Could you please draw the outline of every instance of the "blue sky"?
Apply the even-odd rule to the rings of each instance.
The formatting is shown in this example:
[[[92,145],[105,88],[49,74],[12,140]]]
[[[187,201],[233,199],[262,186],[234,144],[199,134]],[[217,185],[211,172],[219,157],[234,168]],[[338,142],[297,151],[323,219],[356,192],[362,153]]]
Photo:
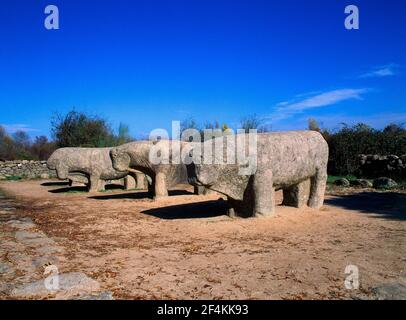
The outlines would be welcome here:
[[[0,121],[10,133],[21,127],[32,135],[50,135],[50,118],[54,112],[66,112],[74,106],[78,110],[106,117],[115,129],[121,121],[128,124],[133,135],[137,136],[148,133],[155,128],[170,128],[171,121],[192,117],[201,122],[220,120],[235,128],[242,117],[255,113],[271,124],[274,130],[305,129],[308,117],[314,117],[330,128],[337,128],[340,122],[353,123],[362,121],[379,128],[390,122],[406,122],[405,68],[406,64],[406,1],[392,0],[345,1],[325,0],[244,1],[228,0],[147,1],[101,0],[53,0],[45,1],[23,0],[3,0],[0,5]],[[349,4],[358,5],[360,12],[360,30],[345,30],[344,25],[344,7]],[[60,17],[60,30],[46,30],[44,26],[44,8],[49,4],[58,5]]]

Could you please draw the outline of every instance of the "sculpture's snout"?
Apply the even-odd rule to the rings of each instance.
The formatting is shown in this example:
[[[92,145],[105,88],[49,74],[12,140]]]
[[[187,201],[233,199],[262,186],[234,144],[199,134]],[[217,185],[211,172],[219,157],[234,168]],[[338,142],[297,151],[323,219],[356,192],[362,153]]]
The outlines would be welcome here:
[[[116,149],[112,149],[111,151],[110,149],[110,156],[112,160],[112,164],[114,169],[118,171],[124,172],[129,170],[130,164],[130,159],[129,155],[125,152],[121,152]]]
[[[113,162],[117,156],[117,150],[113,149],[111,149],[110,152],[110,157],[112,160]]]
[[[200,182],[199,181],[197,177],[196,171],[196,167],[194,163],[190,163],[192,164],[186,165],[187,169],[188,183],[195,186],[199,185]]]

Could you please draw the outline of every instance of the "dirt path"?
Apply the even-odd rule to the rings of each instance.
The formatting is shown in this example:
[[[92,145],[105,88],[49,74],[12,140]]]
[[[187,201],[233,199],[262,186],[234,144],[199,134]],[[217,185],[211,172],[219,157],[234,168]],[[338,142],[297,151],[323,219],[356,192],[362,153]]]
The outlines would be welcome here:
[[[29,219],[35,226],[59,251],[52,254],[56,261],[38,260],[32,268],[32,260],[41,256],[35,251],[47,245],[40,243],[33,252],[25,253],[24,241],[16,237],[17,230],[10,227],[10,212],[0,210],[0,260],[4,269],[14,262],[14,269],[2,272],[0,267],[0,297],[10,297],[10,289],[19,283],[43,279],[43,264],[54,263],[61,273],[79,272],[100,283],[100,290],[110,291],[114,298],[149,299],[310,299],[372,297],[372,288],[389,283],[399,283],[406,274],[406,194],[365,192],[327,196],[326,205],[319,211],[278,206],[277,217],[269,219],[232,219],[226,216],[226,204],[215,195],[195,197],[181,186],[172,192],[169,198],[155,202],[145,197],[145,192],[126,192],[117,190],[91,195],[84,193],[66,193],[63,185],[41,181],[0,182],[0,189],[10,197],[14,197],[12,219]],[[344,285],[346,265],[357,265],[360,276],[360,289],[348,290]],[[20,245],[9,246],[16,240]],[[20,255],[21,261],[12,256]]]

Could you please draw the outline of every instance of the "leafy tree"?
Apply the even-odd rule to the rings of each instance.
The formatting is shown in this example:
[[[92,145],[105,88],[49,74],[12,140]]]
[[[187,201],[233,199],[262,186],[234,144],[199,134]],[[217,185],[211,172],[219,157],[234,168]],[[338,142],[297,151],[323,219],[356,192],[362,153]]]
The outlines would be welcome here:
[[[262,119],[255,114],[253,114],[242,118],[240,122],[240,128],[245,130],[246,133],[248,133],[250,129],[255,129],[260,133],[270,132],[272,127],[268,124]]]
[[[14,145],[14,149],[15,157],[18,159],[22,159],[31,160],[32,156],[30,152],[31,141],[29,135],[24,131],[19,130],[13,134],[12,139]]]
[[[118,135],[116,139],[116,145],[119,145],[130,142],[134,140],[135,139],[131,137],[130,133],[129,126],[123,123],[120,123],[118,131]]]
[[[54,142],[50,142],[46,136],[37,136],[34,142],[31,146],[31,153],[34,159],[39,160],[47,160],[52,153],[56,148],[56,146]]]
[[[30,139],[29,135],[24,131],[18,130],[20,131],[16,131],[13,135],[13,138],[16,145],[19,146],[23,148],[27,148],[29,147],[31,142]]]
[[[73,110],[64,115],[56,114],[51,121],[51,129],[53,137],[58,147],[105,147],[114,145],[114,135],[110,127],[105,119],[95,116],[91,116],[84,113]]]
[[[245,130],[246,133],[248,133],[250,129],[258,129],[262,123],[261,119],[255,114],[252,114],[241,119],[240,124],[240,128]]]
[[[3,139],[6,135],[6,132],[3,126],[0,125],[0,142],[2,138]]]
[[[196,120],[192,117],[188,117],[190,118],[185,119],[180,123],[180,127],[181,133],[185,130],[190,129],[195,129],[200,131],[201,129],[199,125]]]
[[[0,159],[3,160],[11,160],[15,158],[15,147],[13,139],[8,135],[7,134],[3,126],[0,126]]]
[[[313,118],[309,118],[308,121],[308,129],[312,131],[322,132],[321,131],[320,127],[317,121]]]
[[[357,174],[359,166],[358,159],[358,154],[370,154],[387,155],[389,154],[402,155],[406,154],[406,130],[400,125],[395,125],[391,124],[382,130],[376,130],[365,124],[361,123],[352,126],[345,125],[337,132],[333,133],[329,133],[329,139],[327,140],[329,144],[329,172],[332,174],[344,175],[349,174]]]

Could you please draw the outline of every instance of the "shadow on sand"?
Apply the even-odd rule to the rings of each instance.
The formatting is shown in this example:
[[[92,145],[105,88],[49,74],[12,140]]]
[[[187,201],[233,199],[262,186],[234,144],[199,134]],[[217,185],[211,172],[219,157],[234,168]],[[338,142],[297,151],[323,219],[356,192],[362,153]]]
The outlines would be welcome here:
[[[391,192],[377,193],[379,192],[362,192],[357,194],[343,195],[335,195],[334,198],[325,200],[325,204],[340,207],[351,210],[357,210],[363,213],[371,214],[375,214],[377,218],[382,218],[394,220],[406,220],[406,194]]]
[[[140,212],[142,213],[163,219],[185,219],[208,218],[220,216],[227,215],[228,209],[227,201],[219,200],[212,200],[203,202],[193,203],[178,205],[164,207],[145,210]]]
[[[87,192],[87,187],[85,186],[74,186],[70,187],[69,188],[68,183],[65,184],[67,187],[49,190],[48,192],[53,193],[57,193],[76,192]],[[106,191],[115,190],[124,190],[124,188],[122,185],[110,184],[111,185],[106,185],[105,188]]]
[[[67,181],[61,181],[57,182],[46,182],[41,184],[41,186],[68,186],[69,184],[69,182]]]
[[[99,200],[121,199],[135,199],[152,198],[152,196],[146,191],[139,191],[137,192],[125,193],[115,194],[111,194],[94,196],[90,196],[89,198]],[[169,190],[168,192],[169,196],[188,195],[193,195],[193,193],[185,190]]]
[[[48,191],[48,192],[53,193],[60,193],[77,192],[87,192],[87,187],[85,186],[73,186],[71,187],[67,186],[69,187],[55,189],[49,190]]]

